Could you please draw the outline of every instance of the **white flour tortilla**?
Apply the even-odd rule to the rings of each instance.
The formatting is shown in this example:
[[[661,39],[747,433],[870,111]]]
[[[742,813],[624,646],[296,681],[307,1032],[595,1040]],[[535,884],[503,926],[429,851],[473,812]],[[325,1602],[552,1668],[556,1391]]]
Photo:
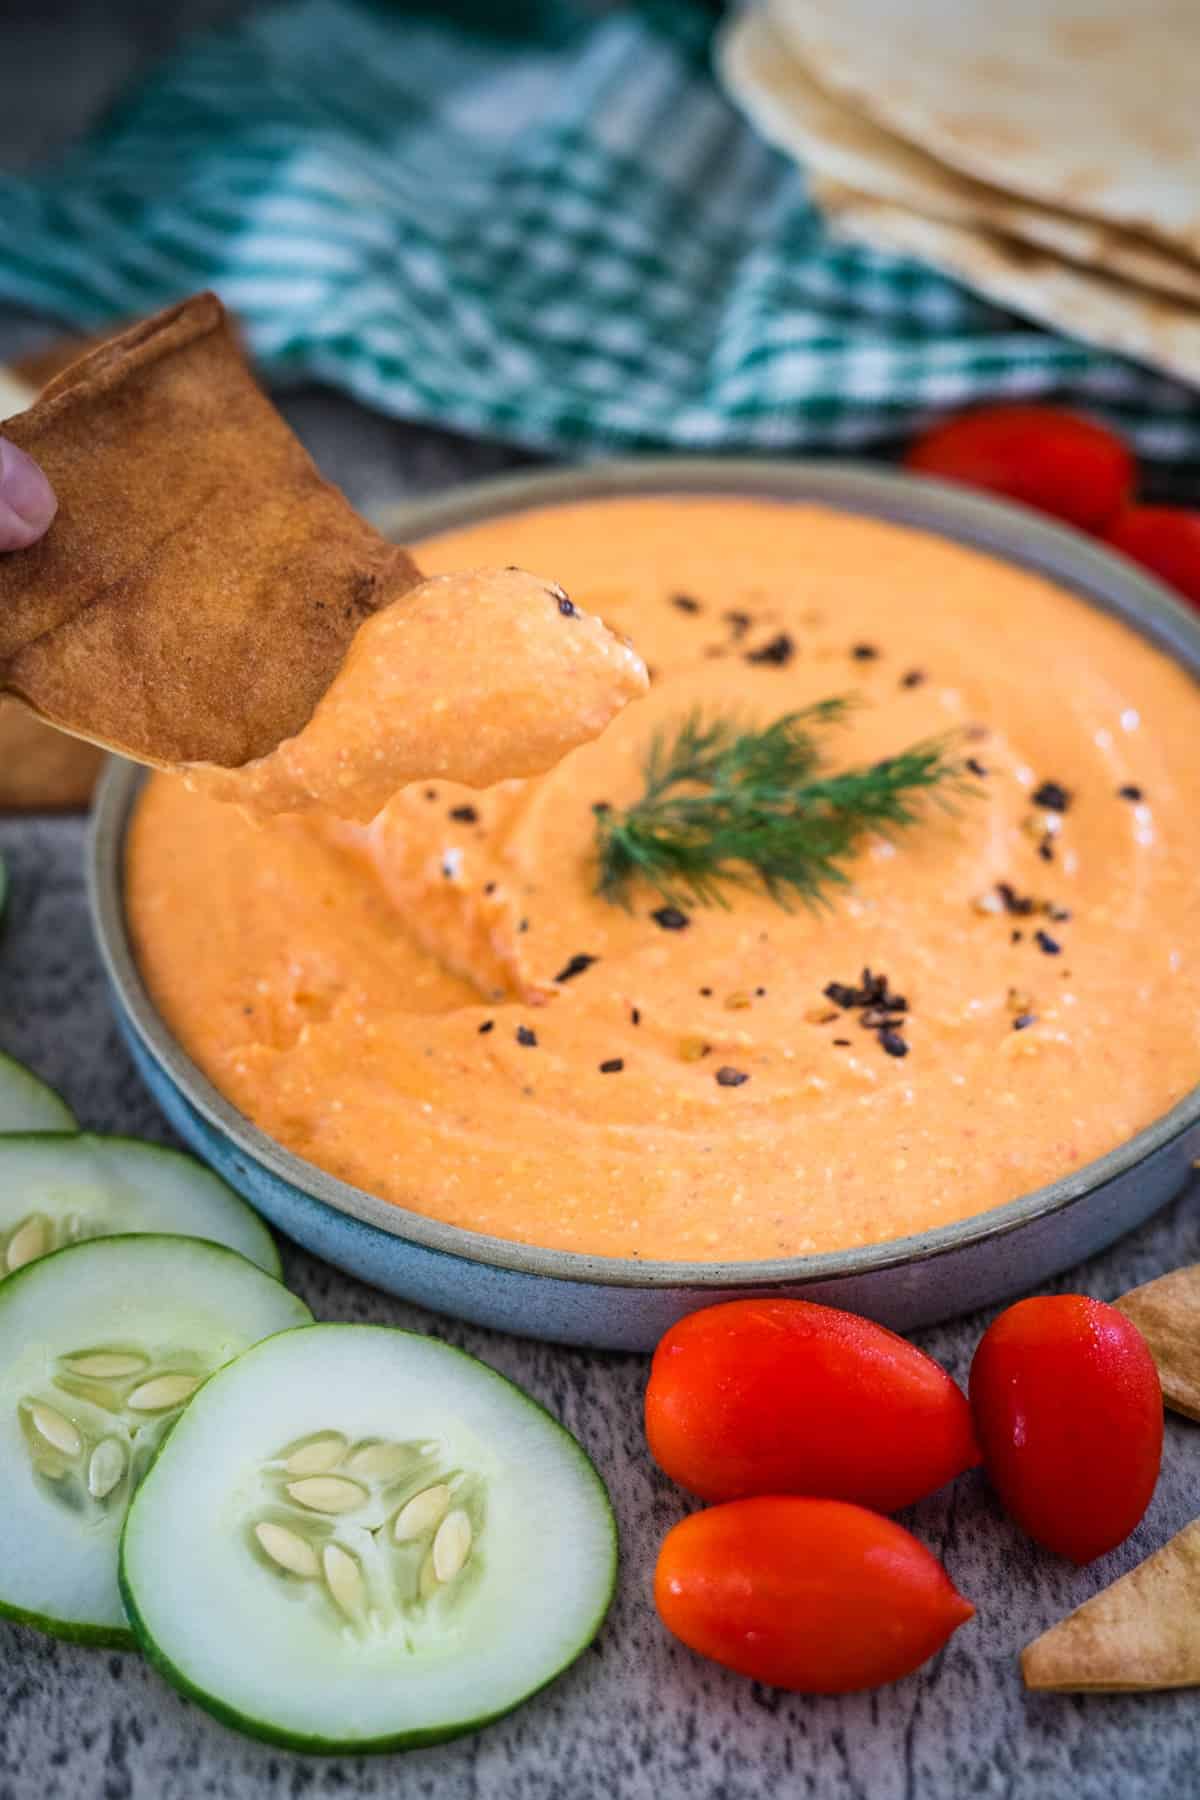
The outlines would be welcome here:
[[[823,86],[952,167],[1014,193],[1160,237],[1187,254],[1200,255],[1200,7],[1195,0],[768,0],[769,14],[786,42]]]
[[[812,181],[813,196],[837,231],[856,242],[921,258],[1010,309],[1080,339],[1152,365],[1190,383],[1200,386],[1200,309],[1072,264],[1001,235],[935,220],[821,180]]]
[[[751,8],[736,15],[718,38],[716,63],[727,88],[765,137],[816,173],[865,194],[956,224],[985,227],[1059,254],[1069,261],[1092,266],[1200,305],[1200,266],[1128,231],[1018,199],[951,169],[833,97],[819,86],[762,10]]]

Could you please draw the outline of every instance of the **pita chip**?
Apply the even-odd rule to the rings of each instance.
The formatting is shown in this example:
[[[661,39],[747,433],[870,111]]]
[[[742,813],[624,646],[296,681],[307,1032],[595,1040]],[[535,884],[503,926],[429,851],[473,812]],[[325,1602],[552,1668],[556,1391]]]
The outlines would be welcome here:
[[[1195,1520],[1147,1560],[1111,1585],[1030,1644],[1021,1656],[1022,1677],[1029,1689],[1065,1692],[1119,1692],[1200,1686],[1200,1520]]]
[[[359,623],[421,579],[407,552],[386,541],[328,484],[249,373],[217,297],[205,293],[138,325],[67,367],[32,405],[0,428],[42,465],[59,497],[59,516],[41,544],[0,558],[0,686],[45,720],[77,735],[154,765],[202,762],[238,767],[302,730],[339,668]]]
[[[1200,1422],[1200,1263],[1170,1273],[1130,1291],[1115,1302],[1116,1307],[1137,1326],[1145,1338],[1158,1368],[1165,1401],[1171,1409]]]

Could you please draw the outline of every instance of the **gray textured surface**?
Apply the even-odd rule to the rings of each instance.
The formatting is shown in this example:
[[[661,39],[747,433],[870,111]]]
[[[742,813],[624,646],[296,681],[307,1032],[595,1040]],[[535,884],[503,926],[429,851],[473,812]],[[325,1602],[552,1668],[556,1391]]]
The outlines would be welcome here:
[[[1129,1800],[1200,1793],[1200,1696],[1031,1699],[1018,1684],[1015,1654],[1029,1637],[1153,1548],[1200,1510],[1200,1428],[1169,1422],[1164,1476],[1149,1514],[1129,1545],[1091,1570],[1078,1572],[1031,1549],[997,1513],[977,1475],[914,1511],[908,1521],[941,1556],[980,1614],[921,1676],[875,1696],[812,1701],[765,1691],[703,1664],[666,1640],[647,1598],[656,1545],[683,1505],[648,1463],[638,1422],[644,1360],[552,1349],[433,1320],[291,1253],[287,1274],[321,1318],[382,1320],[441,1332],[522,1382],[584,1440],[612,1488],[625,1545],[618,1601],[598,1645],[551,1691],[480,1737],[398,1759],[310,1761],[242,1741],[165,1688],[135,1657],[83,1650],[0,1625],[0,1800],[280,1800],[293,1796],[398,1796],[439,1800],[760,1800],[761,1796],[921,1800],[1016,1796],[1024,1800]],[[113,1031],[87,926],[81,879],[81,825],[62,822],[0,822],[0,847],[13,873],[11,913],[0,948],[0,1047],[25,1058],[61,1087],[89,1126],[166,1136]],[[0,164],[24,161],[62,142],[94,115],[118,82],[181,27],[235,11],[240,0],[113,0],[69,7],[60,0],[9,0],[0,23]],[[507,453],[385,423],[323,393],[299,393],[289,413],[328,471],[365,505],[509,465]],[[1200,1220],[1193,1195],[1069,1282],[1104,1297],[1200,1254]],[[983,1320],[927,1333],[924,1344],[962,1378]],[[0,357],[37,333],[11,317],[0,323]]]

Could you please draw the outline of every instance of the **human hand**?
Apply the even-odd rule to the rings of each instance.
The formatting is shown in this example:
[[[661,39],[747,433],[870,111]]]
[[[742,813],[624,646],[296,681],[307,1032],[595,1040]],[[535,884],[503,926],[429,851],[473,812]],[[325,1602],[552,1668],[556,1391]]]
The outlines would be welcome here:
[[[38,541],[49,527],[57,509],[57,500],[43,472],[27,454],[7,439],[0,438],[0,552],[24,549]]]

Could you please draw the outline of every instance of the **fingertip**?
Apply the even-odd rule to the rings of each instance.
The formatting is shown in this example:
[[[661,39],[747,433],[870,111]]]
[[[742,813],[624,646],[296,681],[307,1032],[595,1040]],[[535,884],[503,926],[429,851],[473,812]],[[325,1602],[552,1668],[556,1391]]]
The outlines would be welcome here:
[[[48,480],[34,460],[9,440],[0,437],[0,550],[17,550],[29,547],[44,535],[57,512],[57,500]]]

